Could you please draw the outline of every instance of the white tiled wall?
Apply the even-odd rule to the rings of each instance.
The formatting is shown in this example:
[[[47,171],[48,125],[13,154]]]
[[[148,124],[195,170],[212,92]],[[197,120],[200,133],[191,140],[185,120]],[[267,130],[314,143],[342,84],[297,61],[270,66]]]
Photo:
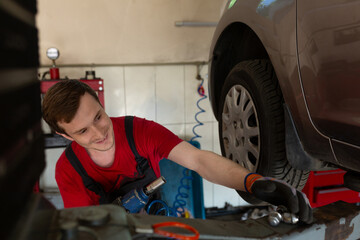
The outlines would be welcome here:
[[[197,65],[163,65],[159,66],[120,66],[79,68],[68,67],[60,69],[62,77],[67,76],[73,79],[85,76],[85,70],[96,70],[96,76],[104,79],[105,105],[106,112],[111,116],[134,115],[158,122],[185,140],[189,140],[194,136],[192,129],[196,123],[194,116],[199,110],[196,105],[197,101],[201,98],[197,91],[200,81],[196,79],[197,71]],[[201,101],[199,104],[206,112],[199,114],[197,118],[205,124],[197,127],[195,131],[203,137],[196,139],[201,145],[201,149],[213,151],[220,154],[220,147],[218,137],[218,125],[213,115],[208,98]],[[209,182],[204,179],[204,193],[205,207],[224,207],[225,201],[235,206],[241,205],[245,204],[235,191]],[[56,189],[56,183],[54,180],[54,169],[56,160],[59,155],[59,150],[54,150],[48,149],[46,155],[48,164],[39,184],[45,189]],[[200,67],[200,74],[204,79],[205,94],[207,94],[207,65]],[[47,69],[40,69],[41,73]]]

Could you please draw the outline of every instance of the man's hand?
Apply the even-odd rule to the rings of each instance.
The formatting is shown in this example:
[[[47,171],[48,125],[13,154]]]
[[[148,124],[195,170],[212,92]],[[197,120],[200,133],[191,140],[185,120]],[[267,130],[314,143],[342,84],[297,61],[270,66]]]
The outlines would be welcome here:
[[[277,206],[283,205],[291,212],[297,214],[299,217],[300,221],[307,223],[311,223],[313,219],[312,209],[307,198],[305,194],[297,190],[285,182],[272,178],[264,177],[258,174],[250,173],[245,178],[245,190],[250,193],[252,193],[255,197],[259,199]]]

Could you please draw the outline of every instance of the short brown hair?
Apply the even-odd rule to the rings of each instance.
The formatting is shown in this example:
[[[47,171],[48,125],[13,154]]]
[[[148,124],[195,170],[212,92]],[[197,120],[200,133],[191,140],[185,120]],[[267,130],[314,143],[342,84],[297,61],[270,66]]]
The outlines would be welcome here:
[[[80,99],[85,93],[89,93],[91,95],[101,104],[95,91],[91,87],[84,83],[78,80],[61,80],[50,88],[46,93],[43,99],[42,109],[43,117],[53,131],[66,134],[65,130],[58,125],[58,122],[64,122],[68,123],[72,121],[78,109],[80,103]]]

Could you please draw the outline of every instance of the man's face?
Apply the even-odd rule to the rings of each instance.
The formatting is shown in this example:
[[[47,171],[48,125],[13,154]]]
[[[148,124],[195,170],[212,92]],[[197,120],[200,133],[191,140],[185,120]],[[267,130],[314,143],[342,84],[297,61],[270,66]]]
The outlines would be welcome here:
[[[111,149],[114,145],[114,135],[113,128],[111,120],[105,112],[101,105],[94,99],[95,98],[86,92],[80,99],[80,104],[78,109],[73,120],[69,123],[62,122],[58,122],[59,126],[63,128],[67,134],[59,134],[72,141],[75,141],[89,151],[106,151]]]

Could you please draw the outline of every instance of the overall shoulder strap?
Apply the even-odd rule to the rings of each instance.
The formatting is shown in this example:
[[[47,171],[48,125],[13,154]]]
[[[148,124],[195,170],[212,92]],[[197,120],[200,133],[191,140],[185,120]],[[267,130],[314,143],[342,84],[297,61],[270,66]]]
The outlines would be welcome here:
[[[99,203],[102,204],[108,203],[107,196],[103,188],[100,184],[95,181],[89,176],[79,160],[73,150],[71,146],[71,144],[69,144],[66,148],[65,153],[67,158],[71,164],[81,177],[86,188],[92,191],[98,195],[100,195],[100,199]]]
[[[136,168],[138,172],[139,175],[143,175],[148,168],[149,168],[149,164],[147,159],[141,156],[140,155],[137,150],[136,147],[133,134],[133,121],[134,117],[132,116],[126,116],[125,119],[125,130],[128,143],[135,157],[136,163],[137,161],[137,166]]]

